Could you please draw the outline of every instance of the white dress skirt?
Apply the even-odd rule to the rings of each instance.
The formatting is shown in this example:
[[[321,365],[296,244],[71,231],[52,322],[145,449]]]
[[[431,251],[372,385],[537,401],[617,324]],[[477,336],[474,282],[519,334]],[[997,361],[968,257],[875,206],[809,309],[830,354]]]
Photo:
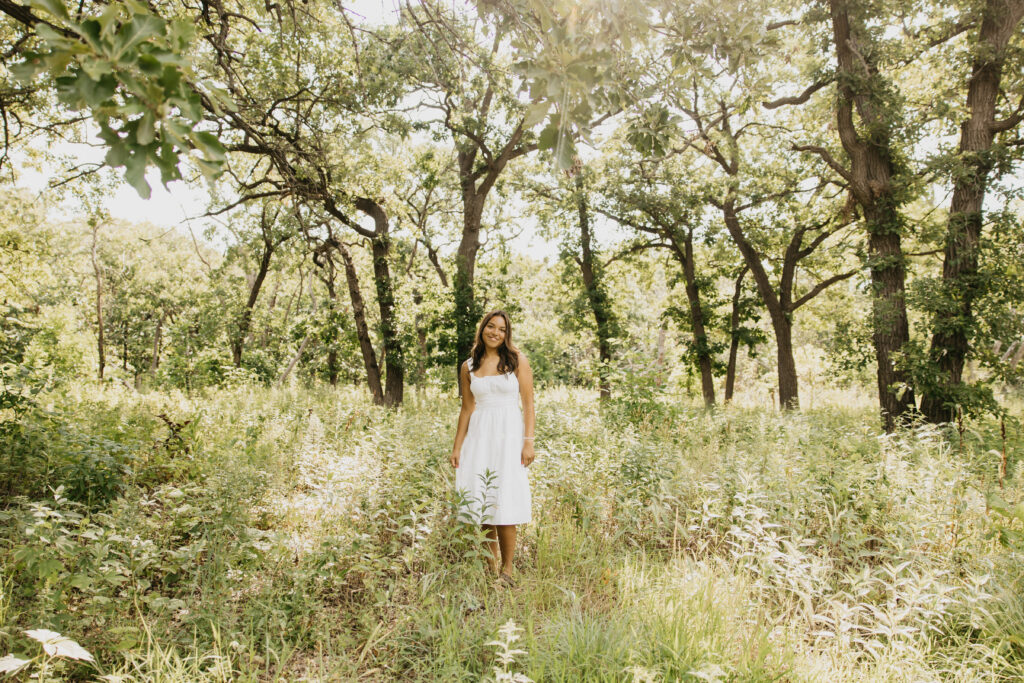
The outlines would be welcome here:
[[[470,387],[475,403],[462,447],[455,485],[460,495],[460,519],[471,523],[501,525],[517,525],[531,521],[531,495],[526,468],[522,465],[521,456],[524,440],[524,425],[519,403],[519,384],[515,373],[478,377],[473,374],[470,360]]]

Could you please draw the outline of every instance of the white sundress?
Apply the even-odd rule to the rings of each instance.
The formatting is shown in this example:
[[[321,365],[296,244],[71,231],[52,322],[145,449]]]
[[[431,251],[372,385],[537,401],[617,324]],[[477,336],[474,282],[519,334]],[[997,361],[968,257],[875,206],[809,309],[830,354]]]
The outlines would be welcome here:
[[[464,496],[460,516],[466,522],[499,525],[516,525],[531,521],[531,495],[526,467],[521,462],[524,432],[523,418],[519,406],[519,384],[515,373],[480,377],[474,376],[471,359],[468,364],[470,372],[470,387],[475,403],[461,451],[460,460],[455,477],[455,488]]]

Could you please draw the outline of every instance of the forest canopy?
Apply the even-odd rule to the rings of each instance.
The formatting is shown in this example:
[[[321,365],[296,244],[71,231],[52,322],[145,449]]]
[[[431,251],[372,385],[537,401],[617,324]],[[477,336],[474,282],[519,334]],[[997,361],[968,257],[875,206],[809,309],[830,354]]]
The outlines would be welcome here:
[[[146,386],[200,387],[244,376],[270,383],[295,376],[362,384],[378,404],[401,405],[407,383],[451,382],[456,363],[467,356],[480,313],[497,305],[523,314],[524,347],[538,356],[541,380],[595,386],[608,398],[616,378],[645,360],[660,369],[656,385],[681,382],[711,406],[772,372],[774,399],[784,410],[800,406],[801,374],[873,384],[885,428],[918,415],[937,424],[964,414],[999,413],[1001,392],[1017,384],[1021,363],[1021,235],[1022,3],[1004,0],[939,3],[752,2],[680,3],[402,2],[372,19],[343,4],[37,2],[4,2],[2,84],[5,263],[4,292],[7,375],[32,358],[31,379],[78,371]],[[113,221],[104,195],[122,181],[148,197],[153,168],[161,181],[209,193],[205,236],[180,223],[161,236]],[[524,232],[543,236],[552,247],[544,265],[517,247]],[[46,188],[34,197],[20,182],[27,167],[45,168]],[[104,158],[82,161],[72,143],[100,148]],[[63,290],[28,275],[43,264]],[[654,297],[631,292],[642,281]]]

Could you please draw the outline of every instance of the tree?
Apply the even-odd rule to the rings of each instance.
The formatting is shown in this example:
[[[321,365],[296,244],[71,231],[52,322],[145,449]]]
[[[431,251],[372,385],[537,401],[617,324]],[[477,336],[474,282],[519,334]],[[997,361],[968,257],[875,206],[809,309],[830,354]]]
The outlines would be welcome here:
[[[289,226],[283,225],[281,208],[271,209],[265,201],[260,208],[260,214],[257,220],[259,233],[256,237],[258,241],[258,265],[255,273],[246,272],[248,284],[248,293],[246,301],[238,315],[229,335],[234,366],[239,369],[242,364],[242,354],[246,339],[250,334],[253,312],[267,275],[270,269],[271,260],[276,250],[295,235]],[[239,244],[243,248],[249,246]]]
[[[343,9],[323,6],[293,7],[291,13],[283,13],[275,6],[241,17],[220,7],[209,20],[220,32],[212,45],[215,57],[206,67],[225,83],[237,107],[229,112],[208,111],[220,127],[220,134],[231,157],[227,172],[239,196],[214,212],[222,212],[247,202],[275,197],[317,207],[318,212],[364,238],[372,251],[386,375],[383,403],[392,407],[403,402],[404,360],[394,312],[394,284],[390,271],[391,228],[383,188],[378,185],[371,169],[360,164],[375,157],[372,136],[379,124],[401,126],[391,112],[402,92],[401,85],[385,67],[394,53],[378,36],[359,43]],[[372,220],[373,228],[364,226],[352,215],[355,210]],[[275,30],[260,32],[261,21],[272,25]]]
[[[690,354],[700,374],[702,394],[706,406],[716,403],[714,383],[716,346],[712,343],[708,324],[713,315],[708,300],[708,286],[714,280],[702,274],[695,257],[694,237],[700,226],[700,198],[685,193],[689,178],[677,158],[656,164],[644,163],[616,168],[609,173],[600,192],[603,200],[598,210],[613,220],[638,232],[644,239],[630,247],[626,251],[654,248],[667,248],[677,263],[684,285],[686,304],[682,316],[691,331]]]
[[[997,119],[1000,100],[1006,101],[1000,90],[1005,72],[1020,72],[1020,60],[1011,59],[1011,42],[1020,47],[1020,33],[1017,29],[1024,15],[1024,0],[986,0],[981,7],[981,21],[971,45],[972,58],[966,96],[967,115],[961,124],[959,146],[951,162],[953,188],[945,237],[941,295],[932,315],[932,337],[928,355],[937,375],[925,384],[921,402],[921,413],[931,422],[944,422],[952,419],[956,406],[968,403],[963,394],[963,369],[975,334],[974,301],[985,290],[979,268],[979,254],[983,225],[983,205],[990,176],[1006,168],[1009,149],[1005,144],[996,145],[996,138],[1020,125],[1024,111],[1024,98],[1001,119]]]
[[[527,200],[537,206],[534,211],[549,234],[555,235],[561,244],[561,255],[573,280],[579,282],[596,338],[599,364],[598,377],[599,396],[603,399],[611,398],[610,366],[612,362],[614,345],[622,333],[606,279],[605,269],[616,257],[604,258],[594,233],[594,208],[592,204],[597,179],[605,170],[586,167],[578,157],[574,166],[564,173],[554,171],[554,177],[550,180],[535,169],[525,169],[516,183]]]
[[[676,129],[673,153],[690,155],[692,165],[705,168],[703,178],[694,174],[689,183],[703,185],[698,194],[716,210],[746,265],[770,318],[776,341],[780,406],[784,409],[799,407],[798,376],[793,352],[792,331],[794,312],[830,285],[853,276],[857,271],[845,269],[822,277],[802,294],[796,293],[796,269],[831,237],[841,232],[851,221],[842,219],[827,191],[828,183],[813,178],[809,170],[797,164],[779,142],[790,132],[785,123],[757,112],[757,103],[774,85],[774,64],[770,54],[774,38],[752,23],[749,6],[739,9],[746,30],[724,36],[719,28],[706,28],[700,17],[676,16],[668,31],[673,57],[668,66],[652,65],[654,71],[668,71],[658,78],[667,84],[662,101],[653,102],[645,116],[664,130]],[[654,144],[634,132],[630,136],[634,143],[654,149]]]
[[[474,283],[486,202],[498,179],[511,161],[539,148],[528,130],[540,120],[517,100],[515,79],[509,69],[507,46],[510,36],[504,26],[498,25],[489,36],[478,23],[465,20],[442,4],[428,0],[415,5],[403,5],[403,17],[412,32],[407,45],[413,56],[409,63],[417,66],[409,74],[424,97],[421,106],[439,113],[441,117],[432,122],[451,138],[455,151],[457,174],[462,206],[462,233],[455,255],[455,272],[452,282],[456,333],[455,356],[457,366],[469,355],[481,311],[475,295]]]

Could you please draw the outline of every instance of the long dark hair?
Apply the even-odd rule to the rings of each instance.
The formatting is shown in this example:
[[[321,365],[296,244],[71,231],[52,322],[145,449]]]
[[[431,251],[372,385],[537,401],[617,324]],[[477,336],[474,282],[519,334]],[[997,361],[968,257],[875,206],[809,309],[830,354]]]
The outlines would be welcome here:
[[[499,358],[498,372],[502,374],[515,372],[518,365],[518,348],[512,343],[512,325],[508,314],[502,310],[495,310],[486,314],[479,324],[471,354],[472,364],[472,370],[479,368],[486,349],[482,337],[483,331],[490,320],[495,317],[499,316],[503,318],[506,325],[505,338],[497,350]]]

